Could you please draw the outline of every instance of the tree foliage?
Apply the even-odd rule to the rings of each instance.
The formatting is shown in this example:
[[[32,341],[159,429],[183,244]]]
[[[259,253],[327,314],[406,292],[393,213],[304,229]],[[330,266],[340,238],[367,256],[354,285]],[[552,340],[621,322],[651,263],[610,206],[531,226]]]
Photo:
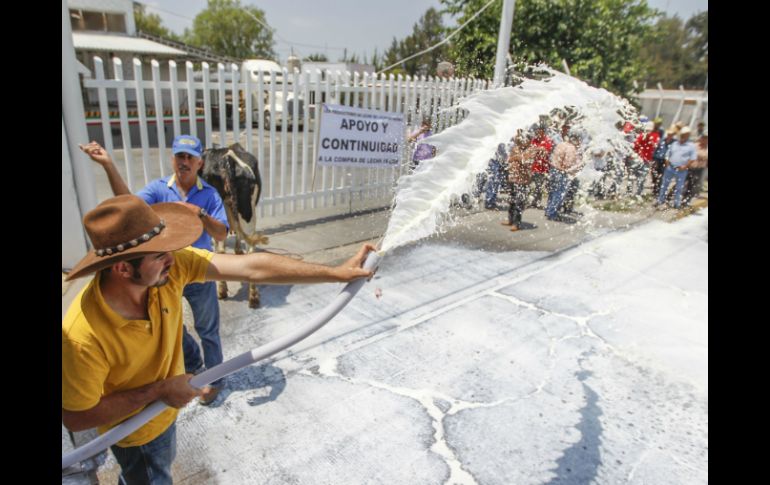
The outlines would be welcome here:
[[[321,53],[313,53],[303,58],[303,61],[314,62],[328,62],[328,58],[325,54]]]
[[[159,15],[155,14],[148,14],[146,11],[146,6],[135,1],[133,5],[134,13],[134,17],[136,30],[160,37],[171,39],[177,41],[181,41],[180,36],[172,32],[162,24],[162,21]]]
[[[509,51],[516,67],[520,69],[525,65],[542,62],[561,70],[562,61],[566,61],[573,75],[591,84],[624,95],[633,90],[633,80],[643,78],[644,64],[639,57],[642,47],[652,33],[652,22],[659,14],[648,6],[645,0],[520,0],[516,3]],[[488,8],[453,38],[451,53],[456,65],[457,75],[489,78],[493,77],[502,2],[498,2]],[[449,13],[457,17],[456,22],[461,25],[486,4],[486,0],[441,0]]]
[[[681,85],[690,89],[700,89],[704,87],[708,72],[708,11],[694,15],[685,23],[677,16],[660,18],[655,25],[652,38],[643,51],[641,57],[647,66],[646,75],[642,77],[649,87],[654,87],[658,82],[665,88],[676,88]]]
[[[441,13],[433,8],[429,8],[413,27],[412,34],[400,41],[394,37],[390,46],[379,60],[383,66],[377,66],[377,69],[388,66],[438,43],[444,38],[446,31],[442,21]],[[404,62],[389,70],[388,73],[397,74],[422,75],[435,74],[436,68],[439,62],[447,60],[448,50],[446,44],[422,55]]]
[[[189,44],[206,49],[219,54],[242,59],[253,58],[272,59],[276,56],[273,47],[274,43],[272,31],[268,28],[264,12],[258,8],[251,6],[242,6],[239,0],[209,0],[207,8],[200,12],[194,19],[192,31],[186,30],[185,39]]]

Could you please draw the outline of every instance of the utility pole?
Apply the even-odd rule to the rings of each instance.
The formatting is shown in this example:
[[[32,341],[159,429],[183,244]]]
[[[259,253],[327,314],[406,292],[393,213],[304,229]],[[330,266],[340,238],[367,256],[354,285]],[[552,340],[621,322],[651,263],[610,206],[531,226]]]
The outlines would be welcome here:
[[[515,4],[515,0],[504,0],[501,13],[501,19],[497,49],[495,69],[493,82],[496,87],[503,85],[505,80],[506,57],[510,43],[513,18]]]

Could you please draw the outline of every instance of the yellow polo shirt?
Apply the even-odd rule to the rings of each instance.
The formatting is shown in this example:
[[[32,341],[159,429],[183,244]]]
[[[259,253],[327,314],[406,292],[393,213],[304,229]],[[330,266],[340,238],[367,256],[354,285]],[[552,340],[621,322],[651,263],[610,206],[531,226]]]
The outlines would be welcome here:
[[[192,282],[202,282],[213,253],[195,248],[190,247],[174,252],[174,263],[169,273],[169,281],[161,287],[149,289],[148,306],[149,320],[126,320],[113,311],[103,299],[98,282],[101,272],[79,293],[69,308],[62,322],[62,408],[71,411],[87,410],[97,405],[102,397],[118,391],[129,390],[184,373],[182,342],[183,329],[182,296],[185,285]],[[138,446],[148,443],[164,432],[175,420],[179,410],[169,407],[140,428],[119,442],[119,447]],[[130,415],[97,429],[103,433],[126,419]]]

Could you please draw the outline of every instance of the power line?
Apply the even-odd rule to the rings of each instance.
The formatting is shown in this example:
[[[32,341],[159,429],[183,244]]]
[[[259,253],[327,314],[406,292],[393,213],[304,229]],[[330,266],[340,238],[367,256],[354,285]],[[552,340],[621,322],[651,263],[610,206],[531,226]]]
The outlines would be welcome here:
[[[424,50],[410,56],[380,70],[375,74],[379,74],[392,68],[404,62],[431,51],[447,42],[457,33],[461,30],[497,0],[491,0],[477,12],[473,16],[444,39],[436,44]]]
[[[162,12],[181,18],[194,22],[194,19],[186,16],[181,15],[177,13],[169,11],[153,5],[145,4],[144,4],[140,2],[136,2],[136,3],[140,3],[142,5],[146,8],[148,8]]]

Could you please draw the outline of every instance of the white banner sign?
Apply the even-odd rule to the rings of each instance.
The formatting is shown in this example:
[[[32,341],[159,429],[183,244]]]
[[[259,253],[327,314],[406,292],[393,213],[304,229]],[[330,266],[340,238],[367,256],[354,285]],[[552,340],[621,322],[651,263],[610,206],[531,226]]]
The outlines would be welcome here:
[[[404,116],[402,113],[388,112],[347,106],[323,104],[321,114],[317,164],[324,165],[370,167],[393,167],[398,165],[405,138]]]

